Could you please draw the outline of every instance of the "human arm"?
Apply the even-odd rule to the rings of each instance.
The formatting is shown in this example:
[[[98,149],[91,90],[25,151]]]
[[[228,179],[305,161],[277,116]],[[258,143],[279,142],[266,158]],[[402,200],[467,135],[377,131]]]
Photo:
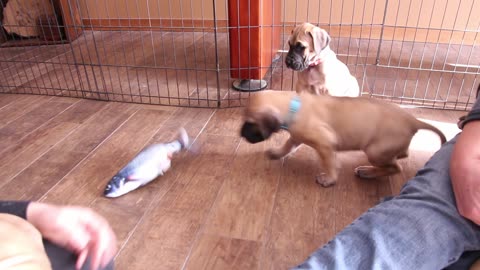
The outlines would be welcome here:
[[[30,202],[28,201],[0,201],[0,213],[10,214],[13,215],[26,219],[26,211],[28,206]]]
[[[46,239],[77,254],[78,256],[76,268],[80,268],[84,263],[88,255],[92,258],[92,269],[96,269],[99,266],[103,267],[111,261],[116,252],[116,238],[107,221],[89,208],[70,206],[57,206],[38,202],[20,201],[0,201],[0,212],[15,215],[25,219],[33,225],[42,235]]]
[[[78,255],[76,267],[79,270],[85,262],[87,256],[91,257],[91,269],[95,269],[106,266],[113,258],[116,252],[116,237],[107,221],[102,217],[89,208],[74,206],[59,206],[36,202],[30,202],[26,211],[26,219],[39,230],[43,237],[52,242],[73,252]]]
[[[461,215],[475,223],[480,225],[480,99],[479,98],[473,107],[471,112],[467,115],[460,126],[463,130],[458,137],[454,148],[452,154],[450,162],[450,174],[458,210]]]
[[[475,121],[467,124],[457,139],[452,155],[450,163],[450,173],[458,210],[461,215],[480,225],[480,121]]]

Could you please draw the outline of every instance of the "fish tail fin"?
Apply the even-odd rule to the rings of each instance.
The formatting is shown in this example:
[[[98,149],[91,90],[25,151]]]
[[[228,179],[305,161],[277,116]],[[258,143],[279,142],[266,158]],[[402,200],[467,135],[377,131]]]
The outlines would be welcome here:
[[[181,149],[184,149],[189,147],[190,139],[187,132],[186,131],[183,127],[181,127],[178,132],[178,139],[177,139],[181,146]]]

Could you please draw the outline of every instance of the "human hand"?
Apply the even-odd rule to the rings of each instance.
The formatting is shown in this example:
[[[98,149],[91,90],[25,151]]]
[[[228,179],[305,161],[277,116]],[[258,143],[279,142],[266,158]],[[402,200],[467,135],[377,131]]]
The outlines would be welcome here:
[[[91,256],[91,269],[95,270],[101,267],[105,267],[113,258],[116,252],[116,238],[114,233],[106,219],[87,207],[71,206],[59,206],[48,204],[35,202],[31,202],[27,209],[27,220],[38,229],[44,238],[77,254],[78,256],[76,266],[77,270],[81,268],[85,262],[87,257]]]

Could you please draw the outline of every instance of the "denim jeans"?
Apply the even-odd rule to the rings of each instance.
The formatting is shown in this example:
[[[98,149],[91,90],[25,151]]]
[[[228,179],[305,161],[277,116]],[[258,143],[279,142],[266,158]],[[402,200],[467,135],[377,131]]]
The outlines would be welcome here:
[[[293,269],[325,269],[366,270],[373,269],[384,270],[388,269],[411,270],[467,269],[474,260],[480,256],[480,227],[459,215],[457,209],[449,175],[449,161],[456,138],[445,144],[437,151],[417,174],[404,185],[399,195],[383,202],[370,209],[340,232],[324,246],[316,251],[304,262]]]

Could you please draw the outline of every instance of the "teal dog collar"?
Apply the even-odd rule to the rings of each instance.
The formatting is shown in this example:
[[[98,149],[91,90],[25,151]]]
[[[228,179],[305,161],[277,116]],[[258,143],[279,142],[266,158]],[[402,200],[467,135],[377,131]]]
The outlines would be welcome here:
[[[294,96],[290,102],[289,108],[289,112],[286,120],[281,126],[282,129],[288,130],[288,126],[292,123],[296,113],[300,110],[301,105],[301,101],[299,96],[297,95],[295,96]]]

